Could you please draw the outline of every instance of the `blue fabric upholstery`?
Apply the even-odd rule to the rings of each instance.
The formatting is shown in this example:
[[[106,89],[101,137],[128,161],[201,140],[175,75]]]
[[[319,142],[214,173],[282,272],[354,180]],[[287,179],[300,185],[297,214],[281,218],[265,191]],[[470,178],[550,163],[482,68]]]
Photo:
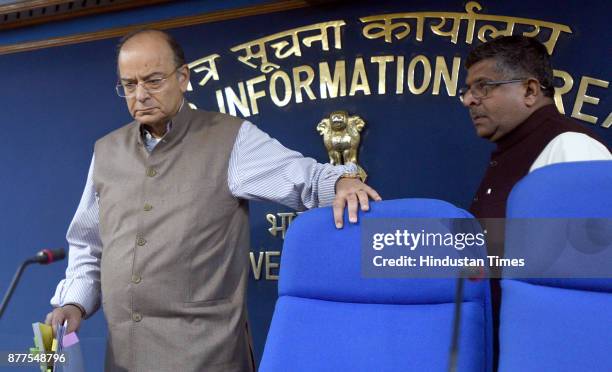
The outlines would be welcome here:
[[[500,330],[500,371],[612,371],[612,297],[610,293],[586,291],[552,287],[513,280],[503,280],[502,285],[502,306]]]
[[[515,186],[509,196],[507,207],[507,218],[516,218],[527,217],[531,218],[578,217],[612,217],[612,167],[612,161],[592,161],[588,162],[572,162],[555,164],[537,169],[519,182]]]
[[[500,371],[612,371],[612,279],[600,278],[578,279],[542,278],[544,279],[502,280],[502,300],[500,330]],[[612,218],[612,161],[595,161],[556,164],[539,169],[530,174],[515,186],[509,198],[507,212],[507,218]],[[507,244],[506,252],[513,250],[512,244]]]
[[[340,231],[333,226],[331,208],[321,208],[306,212],[293,222],[287,234],[282,254],[279,284],[279,295],[265,348],[260,370],[265,372],[278,371],[443,371],[447,369],[452,327],[455,287],[455,279],[369,279],[361,276],[360,224],[348,224]],[[491,322],[489,288],[487,281],[465,283],[459,355],[459,371],[490,371],[492,362],[491,345]],[[469,213],[443,201],[424,199],[406,199],[371,203],[371,211],[360,214],[360,220],[367,218],[435,218],[472,218]]]

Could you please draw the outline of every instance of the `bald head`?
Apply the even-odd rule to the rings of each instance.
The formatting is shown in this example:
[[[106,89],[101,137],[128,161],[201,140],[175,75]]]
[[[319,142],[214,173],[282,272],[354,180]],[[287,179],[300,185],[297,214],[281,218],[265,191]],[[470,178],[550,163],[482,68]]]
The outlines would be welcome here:
[[[170,51],[175,67],[183,66],[186,62],[184,52],[179,43],[169,34],[163,31],[152,29],[139,29],[141,30],[134,31],[122,37],[117,45],[117,61],[120,54],[123,49],[131,44],[138,43],[143,41],[151,43],[152,42],[156,42],[155,46],[162,49],[162,44],[165,44]]]

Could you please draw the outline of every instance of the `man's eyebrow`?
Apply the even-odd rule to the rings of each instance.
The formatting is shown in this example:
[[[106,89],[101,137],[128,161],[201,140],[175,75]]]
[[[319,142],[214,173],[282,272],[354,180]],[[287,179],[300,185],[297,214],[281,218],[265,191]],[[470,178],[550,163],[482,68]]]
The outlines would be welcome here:
[[[143,81],[149,80],[151,78],[157,75],[162,76],[163,76],[163,73],[161,72],[153,72],[143,77]],[[132,82],[137,81],[137,79],[121,77],[120,80],[123,81],[128,82]]]
[[[157,76],[155,75],[162,76],[165,74],[162,72],[154,72],[152,73],[147,75],[143,77],[143,80],[149,80],[151,78]]]
[[[489,81],[492,80],[486,77],[481,76],[474,80],[473,80],[471,84],[467,84],[467,81],[464,83],[468,86],[470,86],[477,83],[485,81]]]

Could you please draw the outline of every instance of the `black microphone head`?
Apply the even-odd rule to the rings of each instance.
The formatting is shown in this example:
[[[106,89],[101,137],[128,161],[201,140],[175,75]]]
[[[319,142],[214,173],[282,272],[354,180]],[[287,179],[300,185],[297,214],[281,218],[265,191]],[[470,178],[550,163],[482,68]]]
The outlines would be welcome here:
[[[48,264],[65,258],[65,251],[62,247],[58,249],[44,249],[37,253],[36,258],[36,262],[43,264]]]

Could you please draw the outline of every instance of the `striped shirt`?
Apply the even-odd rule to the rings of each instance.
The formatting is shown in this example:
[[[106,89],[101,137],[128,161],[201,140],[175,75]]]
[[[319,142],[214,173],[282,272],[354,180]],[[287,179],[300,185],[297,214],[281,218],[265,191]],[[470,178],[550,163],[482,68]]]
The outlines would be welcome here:
[[[290,150],[248,121],[243,121],[232,150],[228,167],[228,187],[233,196],[244,199],[276,202],[297,210],[302,210],[331,204],[335,196],[335,183],[344,172],[357,172],[355,164],[337,166],[317,163],[314,159],[305,157],[298,152]],[[85,310],[88,318],[100,307],[101,296],[100,281],[100,262],[102,250],[102,244],[99,232],[99,211],[98,200],[93,181],[94,158],[92,158],[83,194],[66,236],[69,246],[69,257],[65,280],[61,280],[50,303],[55,307],[71,303],[79,303]],[[145,132],[143,136],[146,148],[150,152],[160,140]],[[330,214],[330,225],[334,221]]]

